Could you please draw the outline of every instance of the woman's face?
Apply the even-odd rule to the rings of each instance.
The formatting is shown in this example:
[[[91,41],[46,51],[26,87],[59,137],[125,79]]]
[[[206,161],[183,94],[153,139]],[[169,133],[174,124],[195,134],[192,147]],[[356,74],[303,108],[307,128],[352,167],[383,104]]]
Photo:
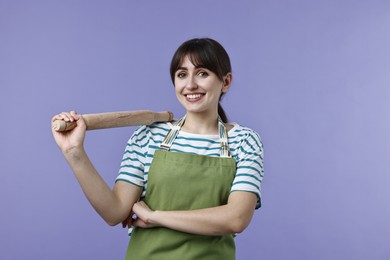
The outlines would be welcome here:
[[[179,101],[188,112],[209,112],[213,113],[217,112],[219,99],[222,91],[226,91],[229,86],[218,78],[216,74],[207,69],[200,67],[195,67],[187,56],[184,58],[183,62],[175,74],[174,82],[176,95]]]

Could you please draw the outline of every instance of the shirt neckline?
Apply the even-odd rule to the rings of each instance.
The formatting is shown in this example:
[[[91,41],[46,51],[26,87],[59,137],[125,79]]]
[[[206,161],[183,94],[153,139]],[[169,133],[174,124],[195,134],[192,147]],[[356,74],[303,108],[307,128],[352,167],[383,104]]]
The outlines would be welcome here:
[[[219,135],[217,134],[200,134],[192,133],[181,130],[179,131],[179,135],[192,137],[215,138],[219,139]],[[228,136],[230,136],[229,134],[234,132],[237,128],[239,125],[235,122],[228,123],[234,126],[227,132],[228,134]],[[171,122],[167,122],[170,127],[172,128],[173,124]]]

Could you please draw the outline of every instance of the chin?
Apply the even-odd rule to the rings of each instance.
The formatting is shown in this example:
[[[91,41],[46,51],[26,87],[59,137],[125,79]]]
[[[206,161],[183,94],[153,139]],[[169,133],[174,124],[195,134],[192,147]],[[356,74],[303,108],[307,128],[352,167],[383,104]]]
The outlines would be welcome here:
[[[185,108],[186,112],[195,113],[201,113],[205,111],[206,110],[191,108]]]

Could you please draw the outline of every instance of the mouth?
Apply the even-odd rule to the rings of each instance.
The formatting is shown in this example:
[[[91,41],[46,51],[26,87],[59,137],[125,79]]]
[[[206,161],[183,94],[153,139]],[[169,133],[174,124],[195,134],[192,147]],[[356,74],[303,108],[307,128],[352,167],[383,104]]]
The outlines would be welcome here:
[[[192,102],[196,102],[202,99],[205,94],[201,93],[197,93],[193,94],[187,94],[183,95],[185,96],[187,101]]]

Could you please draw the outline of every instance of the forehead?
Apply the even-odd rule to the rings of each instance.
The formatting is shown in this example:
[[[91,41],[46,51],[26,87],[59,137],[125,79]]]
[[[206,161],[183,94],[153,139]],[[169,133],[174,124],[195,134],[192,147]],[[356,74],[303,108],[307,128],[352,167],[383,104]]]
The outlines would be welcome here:
[[[204,68],[204,66],[198,62],[196,60],[194,56],[189,55],[185,55],[182,59],[178,69],[188,68],[186,69],[195,68]]]

